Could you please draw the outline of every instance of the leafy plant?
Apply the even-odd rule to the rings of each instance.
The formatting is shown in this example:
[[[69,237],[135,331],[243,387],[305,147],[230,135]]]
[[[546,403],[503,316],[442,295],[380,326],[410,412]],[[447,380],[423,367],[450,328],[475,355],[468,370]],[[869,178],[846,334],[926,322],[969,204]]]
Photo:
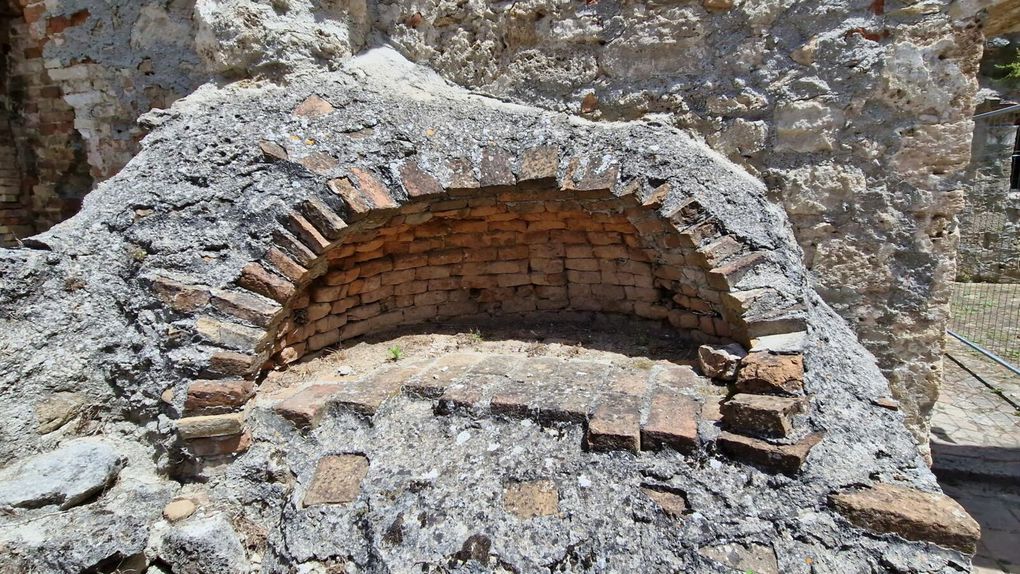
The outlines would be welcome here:
[[[394,361],[398,361],[403,358],[404,354],[403,350],[398,346],[392,346],[387,349],[389,356],[389,360]]]
[[[1012,62],[1002,65],[997,65],[997,69],[1008,70],[1004,78],[1015,79],[1020,79],[1020,49],[1018,49],[1016,59]]]

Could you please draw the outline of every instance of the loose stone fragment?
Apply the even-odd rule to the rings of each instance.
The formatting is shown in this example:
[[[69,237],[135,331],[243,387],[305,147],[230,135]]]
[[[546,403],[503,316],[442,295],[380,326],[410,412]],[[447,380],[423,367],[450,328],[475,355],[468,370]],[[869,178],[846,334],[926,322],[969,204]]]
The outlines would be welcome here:
[[[803,399],[760,395],[742,394],[737,394],[728,401],[722,404],[721,409],[723,420],[728,428],[735,431],[774,437],[785,437],[789,435],[792,429],[791,415],[803,411]]]
[[[294,109],[294,115],[300,117],[318,118],[332,113],[335,109],[330,103],[317,95],[312,94]]]
[[[238,536],[227,518],[220,513],[210,517],[189,520],[166,531],[157,540],[154,546],[155,551],[160,560],[170,566],[174,574],[205,574],[211,572],[227,574],[249,573],[250,567]]]
[[[734,458],[756,465],[769,470],[773,470],[787,474],[793,474],[799,471],[811,449],[822,439],[822,435],[818,433],[810,435],[795,444],[785,445],[775,445],[763,440],[748,437],[724,431],[719,436],[717,443],[722,450]]]
[[[611,395],[596,410],[589,421],[586,439],[588,447],[593,451],[626,450],[637,453],[640,448],[640,409],[636,397],[624,395]]]
[[[176,522],[192,515],[196,509],[195,503],[189,499],[178,499],[172,501],[165,506],[163,510],[163,515],[169,522]]]
[[[793,395],[802,394],[804,374],[802,355],[777,355],[763,352],[749,353],[742,361],[737,375],[736,386],[738,391],[748,393],[771,393]]]
[[[895,533],[909,540],[928,541],[972,555],[981,536],[981,527],[956,501],[943,494],[926,492],[903,486],[888,484],[878,484],[859,491],[834,494],[829,498],[837,510],[856,526],[880,533]]]
[[[503,494],[503,504],[505,509],[521,518],[526,519],[542,516],[558,514],[558,493],[555,483],[549,480],[537,480],[533,481],[512,484],[506,487]]]
[[[704,375],[711,378],[729,382],[735,380],[738,367],[741,361],[747,354],[741,345],[735,343],[726,345],[703,345],[698,349],[699,364]]]
[[[38,434],[46,434],[58,429],[75,416],[78,411],[85,402],[85,397],[79,393],[67,392],[57,392],[36,404],[35,410],[38,423],[37,430]]]
[[[113,483],[124,464],[124,459],[110,444],[90,439],[79,439],[65,444],[56,450],[31,457],[15,463],[0,471],[0,506],[35,508],[52,504],[56,504],[65,509],[81,504]]]
[[[752,572],[756,574],[780,574],[777,559],[773,550],[766,546],[754,544],[746,546],[738,544],[726,544],[703,548],[698,551],[702,556],[725,565],[739,572]]]
[[[323,504],[344,504],[354,501],[360,492],[360,486],[369,469],[369,461],[364,455],[339,455],[337,456],[326,456],[319,460],[310,485],[303,498],[303,505],[306,507]]]

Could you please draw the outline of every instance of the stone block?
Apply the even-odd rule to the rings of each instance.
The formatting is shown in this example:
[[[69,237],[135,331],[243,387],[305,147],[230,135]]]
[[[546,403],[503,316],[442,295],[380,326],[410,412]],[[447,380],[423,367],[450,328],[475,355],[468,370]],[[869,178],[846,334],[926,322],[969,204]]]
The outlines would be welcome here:
[[[838,493],[830,496],[830,500],[836,510],[856,526],[880,533],[896,534],[908,540],[930,542],[969,554],[975,553],[981,534],[981,528],[959,503],[943,494],[928,492],[905,486],[889,484],[877,484],[862,490]]]
[[[724,431],[718,436],[717,443],[721,450],[734,458],[760,467],[766,470],[781,472],[785,474],[792,475],[799,471],[810,451],[823,438],[820,433],[811,434],[794,444],[773,444],[763,440]]]
[[[519,178],[519,182],[550,180],[555,180],[558,172],[560,150],[553,146],[542,146],[525,150],[523,155]]]
[[[528,482],[512,483],[505,488],[503,494],[503,506],[506,511],[523,519],[527,519],[558,514],[558,491],[554,482],[550,480],[537,480]]]
[[[737,432],[773,437],[787,437],[792,429],[791,417],[804,409],[804,399],[761,395],[737,394],[721,405],[721,411],[726,427]]]
[[[774,394],[799,395],[803,393],[804,372],[802,355],[780,355],[764,352],[754,352],[744,357],[737,373],[736,388],[739,392],[746,393],[761,394],[765,393]]]
[[[699,365],[703,374],[711,378],[727,382],[735,381],[737,371],[741,361],[747,354],[742,346],[736,343],[724,345],[701,345],[698,350]]]
[[[192,439],[241,434],[244,417],[242,413],[223,414],[199,416],[180,418],[177,422],[177,433],[184,440]]]
[[[512,163],[513,159],[505,150],[489,146],[483,150],[479,169],[479,183],[481,187],[502,186],[512,186],[516,184]]]
[[[368,472],[370,465],[368,458],[359,454],[346,454],[322,457],[318,462],[310,483],[302,500],[302,506],[307,507],[325,504],[346,504],[355,501],[360,493],[361,484]]]

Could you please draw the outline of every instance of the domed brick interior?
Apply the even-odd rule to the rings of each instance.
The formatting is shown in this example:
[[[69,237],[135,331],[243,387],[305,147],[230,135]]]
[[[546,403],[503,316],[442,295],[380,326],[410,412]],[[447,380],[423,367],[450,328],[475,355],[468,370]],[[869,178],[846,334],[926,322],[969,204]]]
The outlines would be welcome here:
[[[335,246],[324,253],[321,274],[293,296],[275,334],[272,355],[277,363],[290,363],[309,353],[366,334],[375,334],[395,326],[447,319],[532,314],[552,316],[562,312],[593,312],[630,315],[666,321],[692,340],[713,341],[732,335],[724,314],[721,290],[711,285],[706,271],[713,255],[695,249],[696,244],[633,197],[616,198],[607,191],[572,192],[559,190],[549,183],[503,189],[455,191],[433,200],[420,200],[348,227]],[[731,256],[743,247],[733,242]]]

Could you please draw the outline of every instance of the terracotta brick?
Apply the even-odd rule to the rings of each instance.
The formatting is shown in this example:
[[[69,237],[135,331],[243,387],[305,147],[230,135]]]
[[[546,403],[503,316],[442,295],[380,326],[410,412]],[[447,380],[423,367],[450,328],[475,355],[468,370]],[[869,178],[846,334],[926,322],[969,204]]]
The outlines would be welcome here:
[[[447,291],[461,288],[461,280],[458,278],[443,278],[439,279],[428,280],[428,291]]]
[[[210,300],[211,295],[208,287],[201,285],[190,285],[180,281],[158,275],[147,277],[154,292],[159,299],[176,311],[184,313],[190,313],[206,305]]]
[[[360,296],[351,296],[335,302],[332,304],[331,311],[332,314],[339,314],[344,313],[351,308],[359,305],[361,301]]]
[[[567,282],[579,284],[597,284],[601,282],[601,274],[596,271],[581,271],[570,270],[566,271]]]
[[[212,376],[212,375],[229,377],[236,376],[245,376],[250,374],[258,367],[259,361],[258,357],[251,355],[229,351],[219,351],[214,353],[209,357],[207,365],[203,371],[203,375]]]
[[[316,334],[308,338],[307,343],[307,348],[311,351],[315,351],[335,344],[340,341],[340,333],[339,329],[334,329],[336,330]]]
[[[359,277],[361,271],[360,267],[354,267],[347,270],[337,270],[331,271],[324,276],[324,282],[330,286],[342,286],[347,285],[355,280]]]
[[[587,447],[593,451],[626,450],[637,453],[640,449],[640,405],[637,398],[629,395],[609,395],[596,409],[589,421],[586,436]]]
[[[359,321],[373,317],[378,315],[382,312],[381,307],[378,303],[374,303],[370,304],[364,305],[351,309],[348,313],[349,320],[355,321]]]
[[[808,436],[796,443],[787,445],[772,444],[763,440],[748,437],[724,431],[720,435],[717,442],[721,450],[732,457],[758,466],[768,470],[778,471],[790,475],[794,474],[800,470],[812,448],[822,440],[822,434],[816,433]]]
[[[528,269],[528,261],[523,260],[517,261],[496,261],[490,262],[484,265],[485,272],[491,274],[520,274],[527,273]]]
[[[288,255],[276,247],[271,247],[266,254],[266,261],[293,283],[298,283],[306,277],[308,270],[296,262]]]
[[[417,163],[409,161],[401,166],[399,172],[402,185],[408,196],[412,198],[426,196],[436,196],[444,193],[442,186],[438,180],[423,170]]]
[[[464,220],[462,221],[455,221],[450,223],[449,231],[453,233],[485,233],[490,228],[487,222],[483,220]]]
[[[546,220],[532,221],[528,223],[527,230],[529,232],[566,229],[566,223],[560,220],[557,219],[553,220]]]
[[[316,384],[305,388],[285,400],[278,403],[273,407],[274,412],[293,423],[300,428],[314,427],[320,420],[333,396],[340,391],[340,386],[335,384]]]
[[[389,271],[393,270],[393,260],[387,257],[367,262],[361,265],[360,276],[364,278],[368,278]]]
[[[426,280],[448,278],[451,274],[451,268],[444,266],[432,266],[428,267],[423,267],[415,270],[414,278],[417,280]]]
[[[581,259],[569,258],[564,261],[565,268],[570,271],[579,271],[590,272],[599,271],[599,262],[595,259]]]
[[[398,296],[413,295],[424,293],[428,290],[428,285],[427,281],[413,281],[411,282],[405,283],[395,286],[394,290],[394,294]]]
[[[519,181],[555,180],[558,172],[560,150],[553,146],[543,146],[525,150],[522,159]]]
[[[534,272],[538,272],[548,274],[557,274],[563,272],[565,269],[563,259],[554,259],[532,258],[529,262],[529,268]]]
[[[214,307],[231,316],[262,327],[268,326],[273,320],[282,307],[274,301],[247,292],[231,291],[218,289],[213,291],[211,300]]]
[[[593,249],[592,246],[585,244],[573,244],[565,246],[565,253],[566,257],[575,259],[592,258],[594,257]]]
[[[196,380],[189,385],[185,404],[185,411],[188,415],[230,412],[243,406],[251,396],[253,391],[253,382],[244,380]]]
[[[311,300],[315,303],[331,303],[337,300],[344,298],[354,284],[350,287],[346,285],[334,286],[321,286],[313,288],[310,292]]]
[[[526,221],[515,219],[501,221],[488,221],[488,228],[492,231],[508,231],[522,233],[527,231],[528,225]],[[531,234],[527,234],[523,240],[526,243],[530,243],[539,242],[538,237],[549,237],[540,232],[536,232]]]
[[[246,265],[237,281],[239,286],[248,290],[270,298],[280,303],[284,303],[294,295],[294,285],[286,280],[270,273],[261,264],[253,262]]]
[[[664,447],[669,447],[682,452],[692,452],[698,448],[698,417],[700,406],[695,399],[678,393],[671,389],[657,389],[652,395],[648,417],[641,429],[641,449],[658,449]]]
[[[249,449],[252,441],[251,431],[245,430],[240,433],[233,435],[194,439],[190,440],[187,445],[188,450],[193,456],[200,457],[215,457],[243,453]]]
[[[548,259],[553,259],[565,257],[565,245],[558,243],[552,243],[546,242],[541,244],[535,244],[529,245],[530,256],[533,258]]]

